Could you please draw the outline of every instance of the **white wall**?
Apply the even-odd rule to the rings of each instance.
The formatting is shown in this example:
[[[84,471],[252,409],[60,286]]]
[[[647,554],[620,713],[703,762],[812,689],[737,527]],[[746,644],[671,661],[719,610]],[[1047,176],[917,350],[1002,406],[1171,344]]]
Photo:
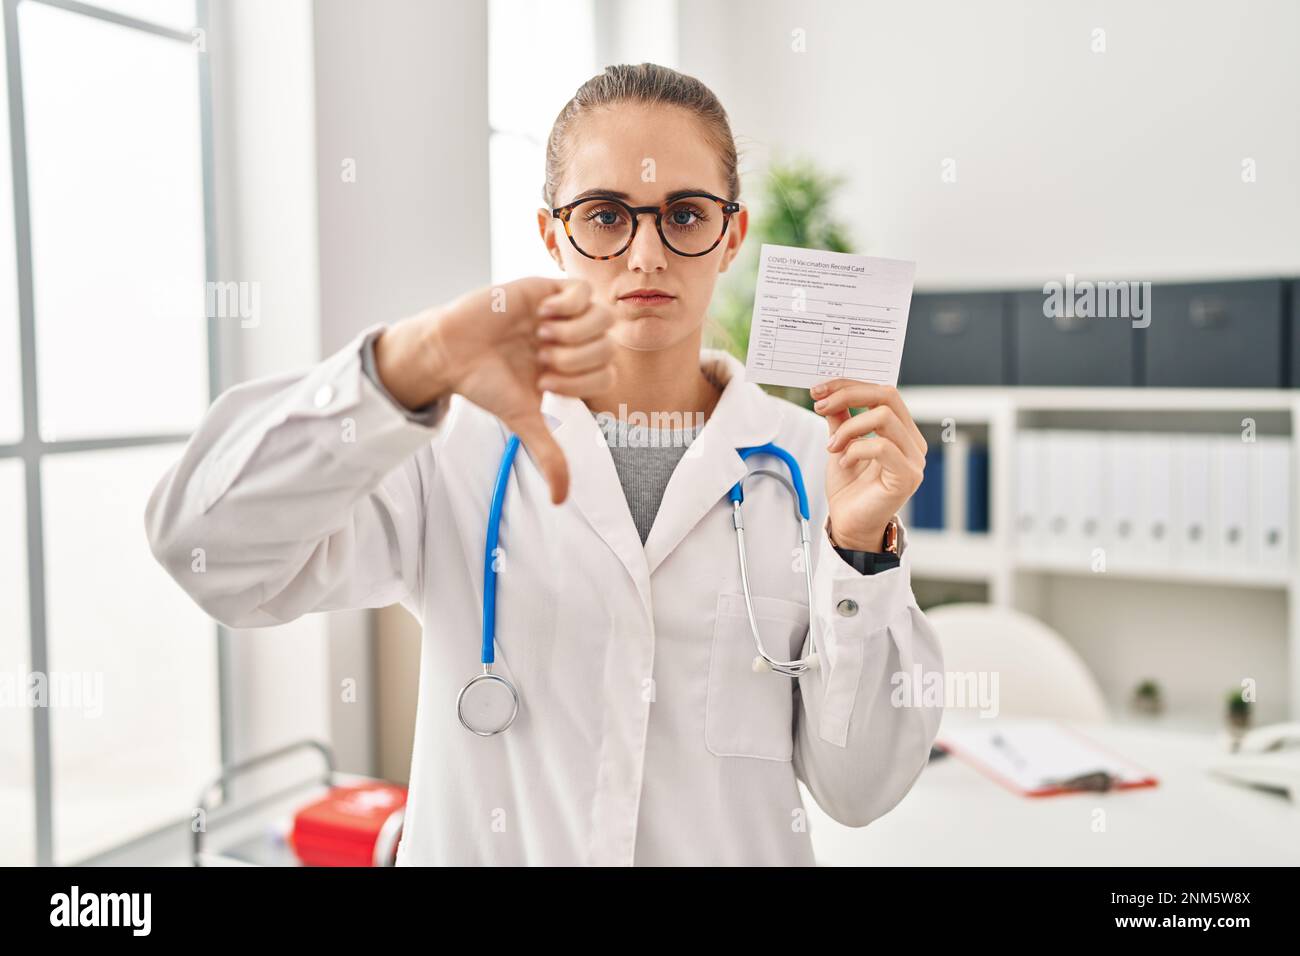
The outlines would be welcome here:
[[[772,153],[803,154],[848,177],[841,210],[851,220],[859,251],[917,260],[919,288],[1033,286],[1066,273],[1121,279],[1300,274],[1296,221],[1300,208],[1300,5],[1288,0],[1150,0],[1140,3],[1024,0],[888,2],[877,0],[703,0],[680,4],[681,68],[710,84],[728,109],[749,170],[761,170]],[[1257,160],[1258,182],[1243,185],[1240,165],[1246,156]],[[943,159],[956,159],[957,182],[941,181]],[[1095,27],[1105,29],[1106,53],[1090,52]],[[805,30],[806,53],[792,52],[792,30]],[[752,199],[759,183],[752,178],[745,186]]]
[[[254,329],[233,321],[226,329],[226,384],[309,365],[320,356],[319,276],[317,262],[311,23],[309,0],[285,0],[272,4],[250,0],[224,0],[213,5],[209,43],[213,84],[214,160],[219,276],[225,280],[259,282],[261,315]],[[232,759],[244,759],[301,737],[328,738],[330,729],[325,690],[329,662],[324,619],[309,617],[282,627],[234,632],[231,639],[227,686]]]
[[[341,346],[366,326],[403,317],[489,280],[486,4],[438,0],[317,0],[315,7],[316,110],[323,346],[327,353]],[[342,162],[355,159],[356,182],[342,181]]]
[[[438,0],[318,0],[314,5],[315,114],[322,348],[326,354],[345,346],[362,329],[379,322],[392,322],[489,281],[487,74],[486,4]],[[331,729],[341,766],[359,772],[379,774],[380,685],[370,612],[356,612],[329,617]],[[386,642],[386,659],[377,663],[397,680],[413,680],[418,671],[419,640]],[[347,679],[359,689],[355,701],[344,700],[338,690]]]
[[[211,5],[212,27],[209,41],[213,84],[214,162],[219,274],[226,279],[259,282],[261,314],[255,329],[231,322],[226,338],[235,347],[224,386],[312,363],[320,357],[320,303],[315,182],[311,0],[289,0],[271,5],[250,0],[226,0]]]

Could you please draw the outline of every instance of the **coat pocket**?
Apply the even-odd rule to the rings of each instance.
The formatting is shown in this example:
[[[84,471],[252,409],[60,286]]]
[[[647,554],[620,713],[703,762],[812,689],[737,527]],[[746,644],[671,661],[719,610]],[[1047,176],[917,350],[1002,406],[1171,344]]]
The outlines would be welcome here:
[[[785,761],[792,760],[794,679],[766,671],[755,672],[752,664],[757,655],[743,594],[723,592],[718,599],[709,672],[704,739],[710,752],[721,757],[737,756]],[[764,648],[770,656],[791,659],[800,653],[808,632],[809,610],[804,604],[776,598],[754,596],[753,606]]]

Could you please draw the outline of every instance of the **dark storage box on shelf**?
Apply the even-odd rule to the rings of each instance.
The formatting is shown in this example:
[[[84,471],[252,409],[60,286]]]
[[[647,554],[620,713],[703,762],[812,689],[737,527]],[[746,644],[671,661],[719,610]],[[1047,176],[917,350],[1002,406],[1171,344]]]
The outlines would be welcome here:
[[[1145,331],[1145,385],[1161,387],[1190,387],[1282,388],[1285,384],[1285,349],[1284,284],[1280,279],[1157,285],[1153,286],[1151,324]]]
[[[997,292],[971,293],[916,293],[912,299],[899,381],[903,385],[1000,385],[1010,382],[1004,294]]]
[[[1095,386],[1128,387],[1138,384],[1138,336],[1143,330],[1134,328],[1130,320],[1116,317],[1081,317],[1043,314],[1048,296],[1040,290],[1013,294],[1016,370],[1016,384],[1032,386]]]

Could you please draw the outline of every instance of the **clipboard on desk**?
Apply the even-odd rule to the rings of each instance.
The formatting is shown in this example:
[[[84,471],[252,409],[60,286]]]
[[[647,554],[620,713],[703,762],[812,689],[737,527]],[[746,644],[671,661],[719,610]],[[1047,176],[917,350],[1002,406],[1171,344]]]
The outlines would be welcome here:
[[[1159,782],[1152,774],[1111,753],[1076,731],[1053,721],[1039,720],[974,720],[941,731],[935,745],[1021,796],[1040,797],[1083,792],[1100,792],[1157,786]]]

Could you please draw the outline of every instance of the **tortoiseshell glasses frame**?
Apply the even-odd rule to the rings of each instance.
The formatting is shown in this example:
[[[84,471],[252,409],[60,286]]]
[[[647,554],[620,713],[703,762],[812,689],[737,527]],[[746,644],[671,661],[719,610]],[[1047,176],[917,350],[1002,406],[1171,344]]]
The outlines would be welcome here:
[[[740,211],[741,203],[703,192],[692,192],[672,195],[658,206],[634,206],[613,196],[598,194],[589,195],[562,206],[552,209],[552,216],[561,220],[570,242],[579,253],[590,259],[603,261],[617,258],[626,252],[635,239],[637,227],[641,215],[650,214],[654,216],[656,229],[665,247],[676,254],[685,257],[697,257],[709,254],[720,244],[727,232],[731,216]],[[583,205],[594,201],[615,204],[627,213],[632,226],[626,241],[616,252],[603,255],[595,255],[583,250],[574,237],[571,225],[571,217],[574,210]],[[663,217],[675,206],[688,199],[707,200],[717,205],[723,217],[722,227],[717,237],[707,249],[695,252],[685,252],[674,247],[665,234],[663,228]]]

